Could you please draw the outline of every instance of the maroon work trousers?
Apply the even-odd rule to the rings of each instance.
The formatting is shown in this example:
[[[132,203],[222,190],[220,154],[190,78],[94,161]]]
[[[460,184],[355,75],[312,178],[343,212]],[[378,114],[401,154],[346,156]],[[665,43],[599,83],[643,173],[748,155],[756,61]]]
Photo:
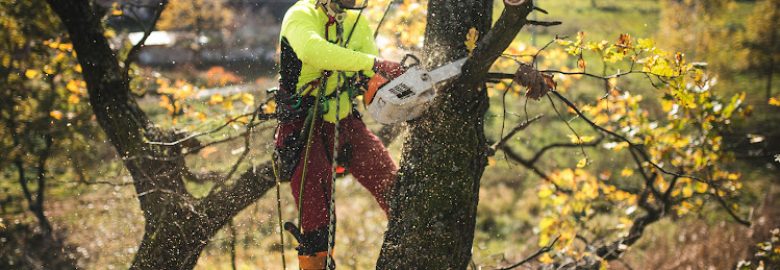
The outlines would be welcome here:
[[[330,191],[332,183],[332,165],[331,161],[333,149],[334,124],[318,119],[312,132],[308,161],[305,160],[305,146],[300,150],[299,159],[291,177],[292,194],[295,199],[296,204],[301,210],[301,229],[303,233],[310,232],[327,227],[329,222],[329,211]],[[358,117],[352,115],[339,121],[339,148],[349,147],[349,152],[346,166],[348,170],[375,198],[381,208],[388,214],[387,194],[390,190],[394,181],[397,170],[397,166],[382,143],[365,125]],[[277,149],[285,146],[285,138],[294,133],[301,133],[305,120],[301,120],[280,124],[275,137]],[[304,162],[308,163],[302,190],[301,184],[304,166]],[[341,149],[338,155],[343,155]],[[301,203],[298,198],[303,198]],[[344,157],[338,157],[339,161]],[[299,197],[302,191],[303,196]]]

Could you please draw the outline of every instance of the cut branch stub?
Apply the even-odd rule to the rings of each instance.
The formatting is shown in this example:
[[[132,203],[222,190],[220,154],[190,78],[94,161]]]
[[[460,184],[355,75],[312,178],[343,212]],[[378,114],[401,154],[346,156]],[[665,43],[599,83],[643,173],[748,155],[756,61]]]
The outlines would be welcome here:
[[[517,83],[527,88],[526,96],[537,101],[549,91],[555,89],[557,85],[554,81],[552,75],[541,73],[530,65],[521,63],[513,79]]]

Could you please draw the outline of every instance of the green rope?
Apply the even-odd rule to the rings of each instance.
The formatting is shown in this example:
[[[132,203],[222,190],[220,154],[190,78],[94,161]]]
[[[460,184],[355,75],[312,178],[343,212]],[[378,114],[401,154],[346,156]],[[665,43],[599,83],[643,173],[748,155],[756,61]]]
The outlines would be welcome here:
[[[303,231],[302,223],[303,215],[302,211],[304,190],[304,186],[308,167],[308,163],[312,139],[313,132],[316,122],[316,118],[319,113],[320,98],[327,84],[327,80],[328,76],[323,76],[318,92],[314,106],[310,110],[307,116],[304,126],[304,134],[306,134],[307,139],[304,154],[303,165],[299,190],[298,206],[299,218],[299,228]]]
[[[279,176],[276,162],[278,157],[276,154],[274,154],[271,162],[274,175],[276,183],[276,191],[277,209],[279,232],[280,236],[281,248],[281,255],[283,267],[286,270],[285,248],[284,235],[283,223],[281,206],[281,202],[280,189],[281,181]]]

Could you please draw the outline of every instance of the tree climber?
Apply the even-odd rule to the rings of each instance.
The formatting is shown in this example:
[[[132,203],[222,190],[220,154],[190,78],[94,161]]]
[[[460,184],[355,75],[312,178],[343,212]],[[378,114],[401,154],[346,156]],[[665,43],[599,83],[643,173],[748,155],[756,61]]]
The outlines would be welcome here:
[[[276,154],[279,166],[279,177],[291,180],[292,193],[298,206],[301,235],[298,248],[300,269],[325,269],[329,246],[329,227],[333,232],[333,223],[329,216],[332,190],[334,155],[341,168],[345,167],[373,195],[382,209],[388,214],[387,194],[393,183],[397,167],[382,143],[364,124],[353,103],[356,97],[367,87],[374,91],[386,82],[400,75],[404,70],[399,63],[378,59],[378,50],[367,22],[357,10],[365,7],[354,0],[299,0],[285,13],[280,34],[280,86],[276,97],[279,122],[275,137]],[[332,153],[336,145],[339,151]]]

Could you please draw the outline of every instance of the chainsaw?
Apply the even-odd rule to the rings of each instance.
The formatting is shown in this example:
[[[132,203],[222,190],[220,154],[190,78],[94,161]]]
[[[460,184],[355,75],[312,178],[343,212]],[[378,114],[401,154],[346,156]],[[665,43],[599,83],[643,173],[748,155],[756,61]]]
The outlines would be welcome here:
[[[465,57],[454,61],[429,71],[421,67],[419,59],[408,53],[401,62],[401,65],[405,67],[406,71],[401,75],[379,88],[371,101],[367,106],[367,110],[377,122],[384,124],[393,124],[407,121],[415,119],[422,115],[436,95],[434,88],[437,84],[455,77],[461,74],[461,69],[467,58]],[[416,62],[409,64],[405,63],[411,58]]]

